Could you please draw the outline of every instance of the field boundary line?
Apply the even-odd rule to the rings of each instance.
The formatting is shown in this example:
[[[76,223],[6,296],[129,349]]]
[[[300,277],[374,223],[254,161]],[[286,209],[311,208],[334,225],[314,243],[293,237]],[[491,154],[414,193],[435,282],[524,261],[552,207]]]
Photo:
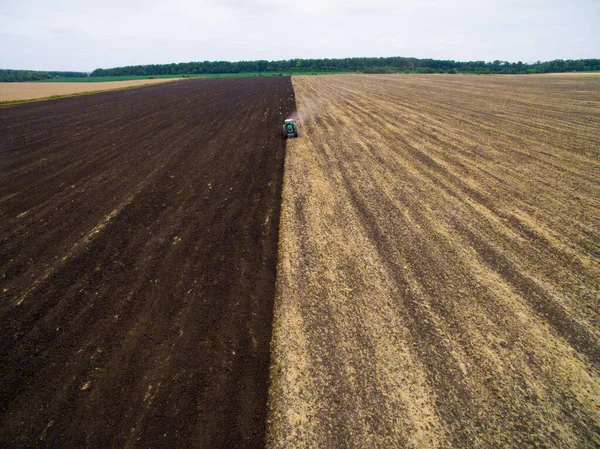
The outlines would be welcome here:
[[[107,92],[114,92],[134,89],[171,82],[186,80],[188,78],[174,78],[172,79],[167,79],[162,83],[146,83],[137,85],[117,87],[109,89],[80,92],[62,95],[52,95],[52,96],[20,100],[12,100],[0,101],[0,108],[21,104],[46,101],[88,95],[97,94]]]

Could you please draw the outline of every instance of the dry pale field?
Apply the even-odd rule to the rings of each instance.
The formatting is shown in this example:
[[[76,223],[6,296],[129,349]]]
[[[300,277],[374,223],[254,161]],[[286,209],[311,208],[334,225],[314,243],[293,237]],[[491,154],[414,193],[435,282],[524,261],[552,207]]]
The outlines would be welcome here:
[[[22,101],[47,98],[57,96],[61,96],[118,89],[128,87],[133,87],[172,81],[177,79],[170,78],[168,79],[151,79],[122,81],[100,82],[58,82],[54,83],[50,82],[46,83],[0,83],[0,102],[15,101]]]
[[[313,448],[439,448],[516,447],[583,448],[600,446],[600,76],[379,76],[293,77],[299,116],[303,119],[300,138],[288,141],[284,179],[272,359],[267,443],[270,448],[308,447]]]

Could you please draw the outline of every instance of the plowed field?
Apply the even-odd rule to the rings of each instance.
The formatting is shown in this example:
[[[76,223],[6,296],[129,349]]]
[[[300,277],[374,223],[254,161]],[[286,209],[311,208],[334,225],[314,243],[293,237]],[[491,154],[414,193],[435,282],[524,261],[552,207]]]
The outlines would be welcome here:
[[[268,445],[273,448],[305,447],[318,448],[418,448],[532,447],[579,448],[600,446],[600,76],[500,77],[454,76],[338,76],[293,78],[299,115],[304,120],[300,138],[288,143],[284,181],[277,296],[275,309]]]
[[[280,126],[294,104],[290,78],[270,77],[187,81],[0,109],[0,324],[0,446],[5,447],[257,447],[264,441],[269,358],[284,147]]]

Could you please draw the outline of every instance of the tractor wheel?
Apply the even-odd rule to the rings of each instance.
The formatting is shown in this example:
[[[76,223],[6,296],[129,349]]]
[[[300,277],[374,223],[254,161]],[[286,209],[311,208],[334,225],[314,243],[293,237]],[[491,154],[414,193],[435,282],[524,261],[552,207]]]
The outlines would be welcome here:
[[[295,137],[298,137],[298,131],[295,131],[294,134]]]

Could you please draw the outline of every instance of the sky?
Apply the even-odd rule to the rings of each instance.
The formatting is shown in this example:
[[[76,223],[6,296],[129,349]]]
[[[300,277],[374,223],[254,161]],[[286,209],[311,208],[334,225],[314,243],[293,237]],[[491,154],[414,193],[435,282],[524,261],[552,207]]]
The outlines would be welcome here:
[[[369,56],[398,56],[439,59],[528,62],[564,59],[600,58],[600,0],[258,0],[119,0],[0,0],[0,68],[39,70],[64,70],[83,71],[129,65],[215,60],[274,60],[300,58],[335,58]]]

